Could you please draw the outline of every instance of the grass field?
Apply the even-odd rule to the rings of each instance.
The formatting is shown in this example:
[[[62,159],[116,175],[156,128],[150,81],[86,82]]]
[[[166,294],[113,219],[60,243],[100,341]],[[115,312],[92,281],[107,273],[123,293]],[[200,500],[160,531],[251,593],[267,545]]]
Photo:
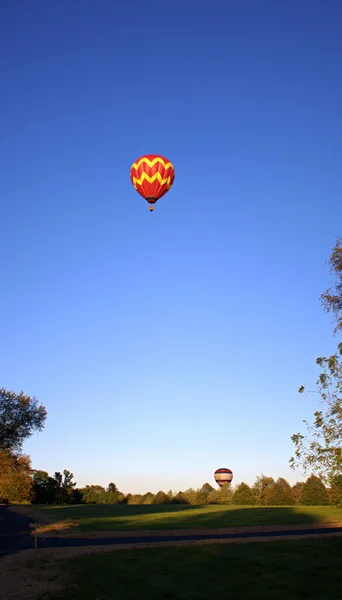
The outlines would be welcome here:
[[[48,596],[53,600],[113,600],[186,600],[239,599],[253,600],[257,599],[298,600],[336,600],[342,597],[342,579],[341,562],[342,538],[288,541],[234,545],[215,544],[207,546],[172,548],[147,548],[143,550],[123,550],[110,553],[83,556],[63,563],[66,576],[66,587],[60,594]]]
[[[78,526],[83,531],[108,530],[163,530],[197,528],[224,528],[238,526],[269,525],[288,525],[330,522],[342,520],[342,509],[328,506],[314,507],[297,506],[293,507],[246,507],[209,505],[197,507],[190,506],[146,505],[75,505],[73,506],[37,506],[31,507],[40,512],[43,520],[55,523],[71,520],[76,521]]]

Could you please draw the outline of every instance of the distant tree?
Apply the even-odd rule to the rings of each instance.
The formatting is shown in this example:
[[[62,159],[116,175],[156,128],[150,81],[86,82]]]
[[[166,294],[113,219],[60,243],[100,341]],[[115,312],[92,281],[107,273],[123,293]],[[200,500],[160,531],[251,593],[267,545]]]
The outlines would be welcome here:
[[[116,485],[115,484],[111,482],[111,484],[110,482],[107,488],[107,492],[111,493],[116,494],[118,493],[118,489]]]
[[[234,492],[230,484],[225,484],[218,490],[213,492],[217,492],[216,498],[216,502],[217,504],[228,505],[233,503],[233,496]]]
[[[38,404],[37,398],[28,396],[23,393],[17,394],[4,388],[0,388],[0,450],[10,450],[14,452],[20,452],[24,441],[32,435],[36,431],[40,431],[43,429],[47,414],[45,407]]]
[[[188,504],[195,505],[197,504],[198,499],[197,494],[197,490],[196,490],[193,488],[189,488],[182,492],[182,493]]]
[[[68,470],[64,470],[63,474],[59,472],[55,472],[54,477],[56,484],[56,489],[55,500],[56,504],[68,504],[73,503],[73,497],[74,489],[76,486],[76,482],[73,482],[74,475]]]
[[[105,498],[106,492],[105,487],[98,485],[87,485],[80,490],[82,497],[83,502],[87,504],[104,504],[103,499]]]
[[[207,504],[214,505],[218,504],[222,504],[222,499],[221,490],[219,489],[213,489],[209,494],[207,498]],[[229,491],[233,494],[232,490]]]
[[[173,504],[185,504],[185,505],[189,504],[189,502],[185,495],[182,491],[180,491],[173,495],[171,502]]]
[[[142,501],[143,504],[147,504],[149,505],[154,503],[154,495],[152,492],[148,492],[143,496]]]
[[[214,491],[214,489],[209,483],[205,483],[200,489],[196,491],[196,497],[195,501],[197,505],[200,505],[207,504],[209,501],[210,494]]]
[[[295,498],[296,504],[299,504],[302,491],[304,484],[304,482],[297,482],[293,487],[292,485],[292,490],[294,498]]]
[[[294,505],[296,501],[291,487],[289,483],[283,478],[278,478],[274,485],[267,489],[265,497],[266,505],[281,506]]]
[[[307,479],[308,480],[304,483],[300,499],[300,503],[303,505],[312,505],[316,506],[329,504],[329,499],[327,491],[322,481],[316,476],[313,475]]]
[[[18,503],[27,502],[31,500],[32,489],[31,468],[30,458],[26,455],[16,454],[7,450],[0,450],[0,503]]]
[[[161,491],[159,491],[155,496],[153,502],[153,504],[170,504],[171,499],[165,492]]]
[[[33,498],[32,502],[38,504],[56,504],[56,500],[58,484],[55,478],[49,476],[47,472],[40,470],[32,470],[32,486]]]
[[[246,483],[242,482],[236,488],[233,495],[233,503],[236,505],[254,505],[256,500],[255,499],[255,495],[250,487]]]
[[[252,489],[255,495],[255,500],[256,504],[261,505],[266,505],[266,496],[267,490],[275,484],[275,480],[271,477],[266,476],[262,473],[260,477],[259,475],[256,479]]]

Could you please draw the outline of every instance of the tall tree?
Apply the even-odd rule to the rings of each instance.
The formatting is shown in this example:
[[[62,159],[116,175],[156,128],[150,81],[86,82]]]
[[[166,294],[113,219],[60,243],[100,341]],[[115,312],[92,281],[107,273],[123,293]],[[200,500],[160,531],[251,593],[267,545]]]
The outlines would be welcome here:
[[[316,361],[321,370],[316,386],[316,391],[320,397],[319,403],[314,414],[313,424],[303,421],[306,427],[306,434],[296,433],[291,438],[295,448],[294,456],[290,458],[290,465],[293,470],[301,465],[305,473],[309,471],[315,473],[325,482],[336,485],[340,485],[342,472],[342,343],[340,343],[335,354],[328,357],[320,357]],[[335,278],[334,285],[321,295],[322,307],[328,312],[332,312],[336,321],[335,333],[342,331],[342,238],[338,238],[329,259],[330,269]],[[305,386],[300,386],[299,393],[305,393]]]
[[[318,409],[315,411],[313,425],[304,420],[306,428],[306,435],[299,433],[294,434],[291,438],[295,448],[294,456],[290,460],[290,467],[294,469],[301,466],[305,473],[310,472],[316,473],[323,481],[331,483],[342,474],[342,343],[340,343],[337,352],[332,356],[318,358],[316,362],[322,368],[317,383],[318,391],[320,398]],[[301,386],[299,393],[305,392],[305,387]]]
[[[278,478],[274,484],[268,488],[266,493],[265,500],[266,505],[281,506],[294,505],[296,501],[291,487],[289,483],[283,478]]]
[[[10,450],[14,452],[20,452],[24,441],[32,435],[36,431],[41,431],[45,423],[47,412],[43,405],[38,405],[38,401],[35,397],[31,397],[23,393],[17,394],[12,391],[8,391],[4,388],[0,388],[0,450]]]
[[[253,486],[253,490],[255,495],[255,499],[257,504],[266,505],[266,496],[267,490],[275,484],[275,481],[273,477],[269,477],[263,474],[257,477]]]
[[[32,483],[31,474],[31,467],[30,458],[25,455],[14,454],[7,450],[0,450],[0,502],[20,502],[29,501],[31,498]]]
[[[342,331],[342,238],[339,237],[334,247],[329,259],[330,271],[335,278],[334,285],[325,291],[321,296],[321,300],[323,307],[326,312],[332,312],[336,323],[335,329],[335,333]]]
[[[300,498],[300,504],[305,505],[325,505],[329,504],[329,499],[327,491],[322,481],[316,476],[312,475],[307,480],[304,484],[302,490]]]

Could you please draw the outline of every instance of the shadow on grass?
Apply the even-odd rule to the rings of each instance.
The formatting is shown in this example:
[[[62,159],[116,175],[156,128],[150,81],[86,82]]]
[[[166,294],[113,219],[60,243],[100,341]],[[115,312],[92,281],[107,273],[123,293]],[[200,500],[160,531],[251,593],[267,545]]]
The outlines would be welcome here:
[[[208,600],[226,598],[233,600],[268,600],[337,599],[342,597],[342,579],[340,565],[341,539],[321,540],[300,540],[262,544],[258,543],[238,545],[216,544],[183,548],[153,548],[90,555],[66,561],[65,566],[69,584],[65,590],[52,598],[60,600],[86,600],[96,598],[113,598],[113,589],[116,597],[125,600],[159,600],[163,598],[170,600]]]
[[[315,507],[293,506],[274,507],[230,506],[205,505],[201,506],[176,505],[77,505],[73,506],[59,506],[39,507],[54,521],[69,519],[78,521],[81,529],[86,530],[164,530],[194,528],[211,528],[215,529],[242,526],[273,525],[289,525],[319,523],[342,520],[342,510],[328,506]]]

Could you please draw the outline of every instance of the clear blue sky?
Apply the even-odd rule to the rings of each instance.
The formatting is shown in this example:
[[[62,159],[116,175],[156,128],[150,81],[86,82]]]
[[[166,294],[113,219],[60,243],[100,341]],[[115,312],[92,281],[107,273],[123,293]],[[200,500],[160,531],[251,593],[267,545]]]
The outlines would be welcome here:
[[[230,1],[177,0],[163,4],[154,0],[124,2],[79,0],[54,2],[2,0],[0,10],[0,133],[1,315],[0,386],[37,396],[49,412],[45,430],[24,445],[36,469],[73,471],[79,485],[115,482],[122,491],[176,490],[213,481],[213,470],[226,465],[235,472],[234,482],[251,482],[261,473],[295,481],[303,477],[287,468],[293,450],[290,436],[302,428],[302,419],[313,414],[315,398],[298,395],[301,383],[313,388],[318,374],[315,358],[335,350],[332,319],[321,310],[319,296],[332,281],[325,263],[341,230],[342,4],[337,0],[252,0]],[[161,153],[172,161],[176,169],[176,183],[152,213],[128,180],[131,163],[144,153]]]

